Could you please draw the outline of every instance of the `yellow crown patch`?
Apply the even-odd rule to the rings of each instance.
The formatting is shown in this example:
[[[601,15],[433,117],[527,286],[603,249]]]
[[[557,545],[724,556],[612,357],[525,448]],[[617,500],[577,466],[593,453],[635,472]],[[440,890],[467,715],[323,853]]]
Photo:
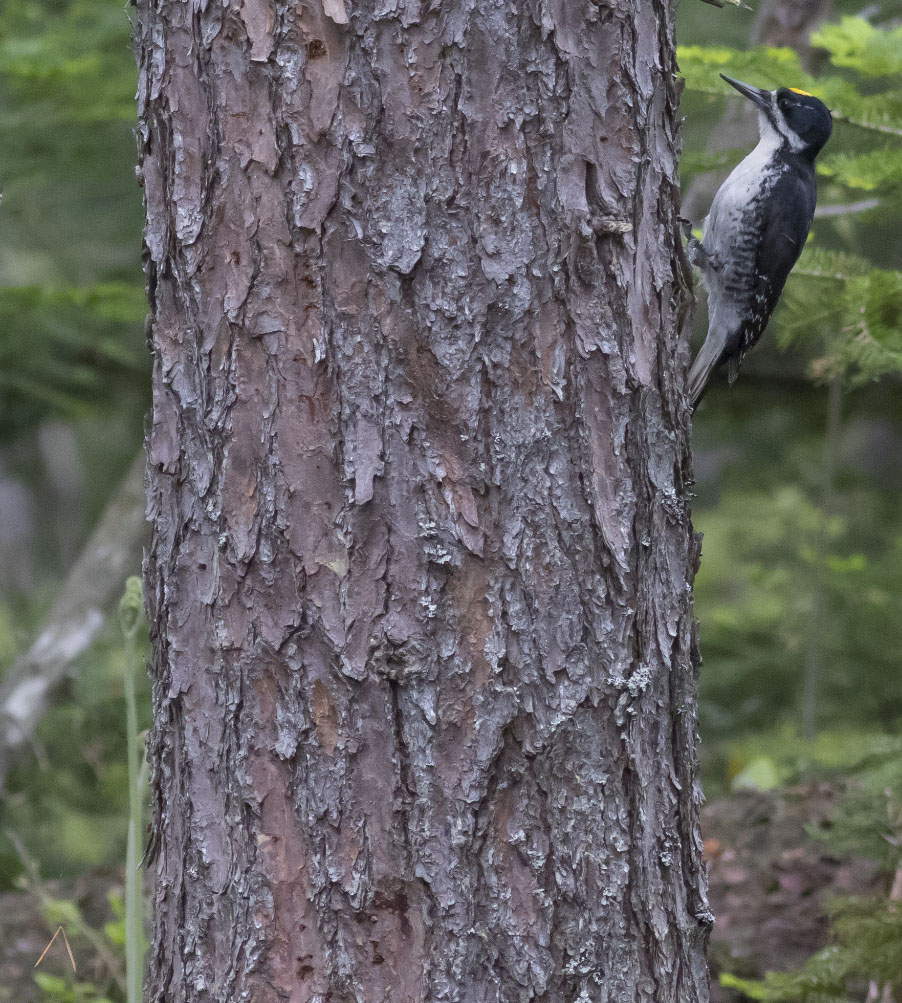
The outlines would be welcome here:
[[[814,96],[811,94],[803,90],[796,88],[788,88],[792,92],[802,96]]]

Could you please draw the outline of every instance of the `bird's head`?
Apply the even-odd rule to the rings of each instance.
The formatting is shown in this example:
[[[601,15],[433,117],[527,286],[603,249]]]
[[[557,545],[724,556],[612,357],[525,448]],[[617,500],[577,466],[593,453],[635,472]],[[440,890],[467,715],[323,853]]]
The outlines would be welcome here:
[[[757,106],[759,110],[759,127],[763,137],[766,130],[773,130],[793,152],[806,154],[813,159],[826,143],[832,133],[832,116],[824,103],[809,93],[792,88],[782,87],[773,91],[756,88],[722,74],[723,79]]]

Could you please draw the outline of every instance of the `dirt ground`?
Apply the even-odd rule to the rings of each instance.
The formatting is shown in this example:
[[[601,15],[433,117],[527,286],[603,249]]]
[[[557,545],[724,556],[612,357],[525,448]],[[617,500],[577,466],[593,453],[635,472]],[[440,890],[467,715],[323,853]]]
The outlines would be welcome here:
[[[840,860],[829,853],[827,846],[809,835],[805,827],[828,823],[835,809],[837,791],[826,784],[767,793],[739,792],[712,802],[702,813],[712,906],[717,919],[709,947],[713,1003],[732,1003],[741,997],[719,986],[718,977],[722,971],[744,977],[760,977],[767,970],[787,970],[797,966],[826,943],[827,929],[823,913],[824,899],[837,895],[861,894],[880,890],[885,880],[872,862],[864,860]]]

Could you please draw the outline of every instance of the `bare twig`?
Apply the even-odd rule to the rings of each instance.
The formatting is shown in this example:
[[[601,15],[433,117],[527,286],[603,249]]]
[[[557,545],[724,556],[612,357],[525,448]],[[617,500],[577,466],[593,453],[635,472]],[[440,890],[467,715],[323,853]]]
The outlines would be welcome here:
[[[740,7],[747,10],[753,10],[753,8],[739,0],[701,0],[705,3],[722,9],[726,3],[736,7]]]
[[[59,924],[51,939],[38,959],[35,963],[34,968],[37,968],[42,962],[60,933],[62,933],[63,938],[70,962],[74,973],[77,973],[77,968],[73,953],[63,926]]]
[[[4,834],[13,846],[25,870],[25,880],[27,889],[37,900],[45,911],[54,905],[56,901],[46,888],[40,876],[37,863],[27,850],[23,842],[15,832],[7,829]],[[82,919],[78,925],[78,933],[87,940],[120,988],[125,990],[125,975],[118,960],[107,944],[102,933],[96,930]],[[54,934],[35,966],[41,962],[61,929],[74,970],[75,961],[64,930],[61,925]]]
[[[823,218],[840,216],[870,211],[879,207],[881,204],[880,200],[874,198],[870,198],[849,203],[818,206],[815,211],[815,218]]]

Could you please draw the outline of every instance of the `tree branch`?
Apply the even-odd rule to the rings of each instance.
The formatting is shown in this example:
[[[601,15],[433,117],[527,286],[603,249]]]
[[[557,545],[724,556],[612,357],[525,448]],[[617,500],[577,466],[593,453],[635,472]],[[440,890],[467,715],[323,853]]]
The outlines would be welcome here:
[[[825,218],[858,213],[870,211],[879,207],[881,203],[879,199],[873,198],[869,198],[850,203],[826,205],[820,206],[815,210],[815,218]]]
[[[747,10],[753,10],[753,8],[739,0],[701,0],[705,3],[719,8],[723,8],[728,3],[733,6],[740,7]]]
[[[145,535],[143,475],[145,462],[142,450],[116,490],[98,524],[66,579],[53,610],[31,646],[11,667],[0,685],[0,792],[4,788],[7,771],[21,747],[30,743],[55,687],[72,673],[76,661],[91,645],[106,621],[109,607],[118,600],[127,577],[139,568]]]

